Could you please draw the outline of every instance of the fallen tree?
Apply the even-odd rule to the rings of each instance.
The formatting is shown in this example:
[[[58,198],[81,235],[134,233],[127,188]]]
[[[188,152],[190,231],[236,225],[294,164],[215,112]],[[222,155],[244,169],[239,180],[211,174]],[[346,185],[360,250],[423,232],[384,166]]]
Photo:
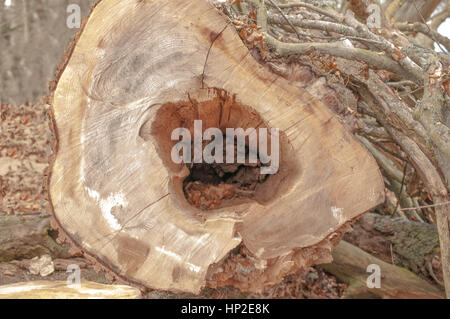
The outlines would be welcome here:
[[[282,61],[283,56],[289,56],[290,60],[296,59],[309,66],[314,73],[325,76],[328,82],[337,92],[342,93],[338,98],[347,98],[346,103],[351,102],[350,104],[346,104],[345,107],[353,107],[352,93],[361,99],[355,103],[355,110],[362,113],[363,117],[358,119],[359,122],[363,122],[368,125],[362,128],[362,132],[358,132],[358,137],[370,151],[377,160],[386,179],[386,183],[389,188],[394,191],[399,199],[399,205],[394,209],[394,213],[400,214],[401,216],[416,219],[423,220],[427,219],[435,222],[434,212],[435,210],[438,220],[438,224],[441,234],[444,234],[443,240],[441,240],[441,249],[443,253],[442,265],[446,263],[446,254],[445,237],[445,218],[446,204],[444,193],[440,187],[439,180],[440,179],[445,181],[446,167],[445,161],[440,154],[445,148],[442,143],[439,139],[438,135],[433,135],[434,142],[430,143],[421,127],[411,120],[408,114],[411,111],[404,112],[407,108],[402,110],[402,108],[414,105],[415,101],[422,96],[415,91],[407,92],[409,94],[396,98],[406,102],[402,104],[398,102],[395,97],[384,94],[390,90],[394,90],[394,95],[408,89],[409,87],[416,88],[417,86],[416,80],[411,81],[408,77],[415,78],[420,73],[413,65],[409,65],[403,61],[398,62],[395,55],[385,58],[368,59],[367,51],[362,54],[357,50],[353,50],[356,55],[349,55],[348,52],[352,49],[339,48],[339,50],[335,50],[339,43],[334,44],[330,46],[320,45],[318,46],[315,44],[309,47],[312,51],[306,45],[297,47],[279,46],[271,47],[271,54],[268,54],[264,49],[264,41],[259,41],[263,38],[258,35],[258,28],[254,28],[256,31],[250,39],[243,36],[242,24],[238,24],[233,20],[233,24],[237,25],[241,36],[247,44],[257,43],[258,49],[260,49],[261,56],[255,55],[254,49],[251,53],[258,58],[265,59],[271,67],[274,72],[274,66],[273,61]],[[325,260],[330,260],[330,251],[334,245],[338,242],[342,234],[345,230],[345,227],[341,227],[338,231],[334,232],[318,245],[314,245],[307,248],[303,247],[300,249],[293,249],[291,254],[284,258],[274,258],[272,259],[256,258],[243,243],[229,253],[226,257],[218,263],[211,266],[206,277],[206,284],[213,287],[219,285],[230,284],[243,289],[260,290],[278,280],[286,274],[296,269],[304,267],[310,264],[322,262]],[[202,221],[208,220],[209,214],[224,205],[231,207],[229,195],[222,196],[217,197],[214,193],[216,185],[212,187],[208,184],[206,180],[196,180],[193,184],[192,175],[198,175],[198,171],[189,170],[189,176],[186,178],[191,179],[187,184],[190,186],[183,185],[183,194],[188,203],[197,209],[201,208]],[[282,16],[277,16],[272,12],[276,10],[273,8],[268,17],[270,32],[280,35],[281,34],[286,35],[287,21],[299,28],[312,28],[317,30],[311,32],[312,37],[318,36],[318,39],[337,35],[334,33],[326,33],[331,31],[329,30],[325,31],[324,26],[329,27],[330,24],[315,23],[296,20],[289,16],[287,19]],[[108,86],[108,81],[105,81],[106,76],[102,76],[91,70],[97,70],[93,61],[93,65],[86,67],[96,74],[78,75],[79,79],[86,80],[82,85],[82,89],[85,95],[89,97],[86,104],[90,106],[92,105],[91,101],[98,102],[103,100],[97,97],[92,95],[92,87],[102,87],[101,91],[105,92],[110,89],[115,87]],[[425,209],[418,208],[419,204],[417,198],[412,196],[410,190],[405,190],[406,186],[405,184],[410,175],[408,171],[418,171],[421,177],[425,181],[430,193],[426,194],[429,199]],[[360,31],[361,26],[356,24],[352,19],[343,22],[349,24],[350,28],[332,29],[331,32],[344,32],[345,36],[349,38],[352,43],[358,46],[365,45],[372,51],[380,48],[372,45],[379,40],[374,38],[364,30],[363,37],[357,37],[362,34],[356,34],[354,28]],[[215,46],[220,44],[216,41],[221,38],[223,31],[218,29],[216,36],[211,36],[210,46],[202,52],[205,53],[206,59],[205,63],[197,69],[203,69],[199,77],[202,89],[208,87],[206,79],[208,79],[208,72],[206,72],[210,67],[208,62],[211,55],[214,56],[216,50]],[[58,75],[58,80],[62,73],[63,75],[67,64],[69,68],[84,64],[79,61],[84,59],[84,50],[89,50],[87,45],[83,48],[79,49],[79,55],[71,53],[75,52],[79,43],[76,41],[73,48],[68,51],[68,58],[62,66],[61,71]],[[402,252],[398,253],[395,238],[395,233],[399,228],[392,231],[392,228],[383,228],[378,225],[369,231],[376,237],[381,228],[383,234],[388,234],[391,236],[386,242],[392,245],[392,250],[396,257],[400,256],[403,264],[405,261]],[[80,238],[77,233],[74,237],[69,231],[63,229],[56,219],[54,226],[61,230],[61,238],[66,240],[79,248],[83,250]],[[316,16],[308,16],[314,18],[334,19],[341,16],[334,14],[332,10],[329,12],[308,4],[306,11],[312,11],[316,13]],[[437,39],[437,41],[442,41],[445,46],[445,38],[436,38],[434,33],[431,32],[422,25],[407,25],[398,25],[397,27],[406,31],[417,30]],[[421,256],[416,254],[415,259],[408,266],[415,271],[417,271],[423,275],[424,270],[422,261],[426,261],[425,264],[429,264],[429,256]],[[126,60],[126,54],[117,53],[118,60],[111,64],[121,70],[129,71],[126,62],[116,62]],[[336,53],[343,58],[331,59],[326,55],[322,55],[320,61],[319,65],[315,59],[314,52],[316,50],[331,54]],[[401,131],[414,140],[419,146],[421,150],[430,161],[426,160],[414,145],[407,140],[403,142],[404,135],[396,135],[397,130]],[[232,191],[240,196],[240,199],[247,196],[248,201],[248,195],[255,196],[254,190],[250,191],[241,187],[237,187]],[[82,133],[94,135],[98,134],[97,130],[86,131],[85,126],[81,125],[70,133],[64,132],[64,134],[73,134],[74,131],[82,136]],[[107,269],[111,272],[111,265],[103,263],[104,255],[97,258],[88,252],[87,255],[91,257],[95,262],[102,264]],[[375,76],[372,70],[372,66],[371,62],[375,63],[376,68],[386,69],[392,71],[398,71],[395,77],[391,78],[392,75],[388,72],[383,74],[384,71],[375,71]],[[119,269],[113,269],[112,273],[125,280],[131,279],[127,274],[123,275],[119,266]],[[380,110],[378,107],[379,102],[385,108],[384,100],[388,101],[393,104],[388,106],[392,107],[393,112],[389,113],[390,109]],[[92,50],[102,57],[104,57],[105,50],[99,41],[99,47]],[[196,100],[196,96],[191,100],[190,94],[188,97],[189,103],[187,104],[206,106],[200,101]],[[388,37],[386,37],[393,41],[398,45],[399,43],[402,50],[411,50],[415,47],[405,49],[401,46],[405,46],[404,38],[400,38],[398,43]],[[74,141],[75,148],[79,149],[77,143],[82,144],[81,141],[86,139],[81,137],[79,139],[72,136],[70,140]],[[425,244],[426,248],[434,247],[433,249],[426,251],[432,251],[435,247],[435,236],[427,237],[425,238],[433,238],[430,242],[434,243],[431,245]],[[115,52],[120,52],[119,48],[123,46],[117,45],[120,41],[115,43],[114,51],[110,46],[108,51]],[[405,168],[402,177],[402,172],[398,168],[402,163],[412,164]],[[311,40],[307,35],[297,32],[300,37],[307,42]],[[103,201],[104,207],[108,199],[116,202],[117,198],[113,196],[111,199],[108,195]],[[376,81],[376,76],[380,76],[387,85],[383,86],[381,83]],[[140,137],[148,138],[148,130],[144,129],[139,133],[145,133]],[[93,84],[88,79],[95,78],[97,75],[101,79]],[[278,84],[283,84],[283,81],[278,80],[274,80],[274,87],[279,88]],[[237,231],[242,224],[241,220],[236,218]],[[91,192],[87,191],[89,196],[96,198],[97,194],[91,190]],[[360,62],[353,61],[349,63],[345,60],[354,57]],[[201,200],[196,199],[196,193],[206,197]],[[65,204],[65,198],[59,198],[59,201],[63,207]],[[445,72],[444,77],[439,81],[445,88]],[[117,107],[114,101],[108,100],[106,104],[110,104]],[[434,144],[437,140],[438,145],[438,150],[433,150]],[[141,72],[139,78],[145,78],[147,73]],[[334,206],[334,214],[340,211],[338,206]],[[444,104],[444,113],[443,118],[446,119],[445,110],[448,98]],[[129,120],[133,117],[126,117],[117,121],[122,123],[124,119]],[[74,157],[79,159],[80,162],[83,163],[82,156],[76,155]],[[386,141],[391,144],[395,144],[395,147],[385,146]],[[60,83],[57,81],[53,87],[55,90]],[[116,218],[116,209],[113,209],[112,215]],[[120,113],[121,109],[114,108],[114,112]],[[156,225],[152,224],[143,228],[152,228]],[[370,76],[366,76],[365,71],[366,67]],[[61,106],[71,104],[73,100],[66,104],[62,103]],[[247,62],[247,55],[243,56],[246,64]],[[159,128],[160,132],[164,128],[162,124]],[[434,166],[434,170],[429,166],[430,162]],[[348,79],[342,79],[341,73]],[[437,179],[436,171],[441,175]],[[429,201],[433,201],[436,205],[431,205]],[[407,53],[412,55],[415,52],[409,51]],[[433,253],[434,259],[439,254]],[[261,71],[257,71],[252,74],[259,74]],[[81,107],[77,111],[83,110],[86,108]],[[82,212],[85,206],[80,205]],[[262,92],[263,96],[266,96],[267,92]],[[433,152],[436,152],[437,156],[432,156]],[[223,171],[223,167],[219,167],[219,171]],[[224,189],[231,190],[227,185]],[[228,31],[228,27],[224,25],[223,27]],[[239,181],[234,176],[234,182]],[[135,62],[139,65],[138,57]],[[192,120],[195,116],[187,117]],[[428,133],[433,134],[433,129]],[[100,207],[102,202],[99,197]],[[445,58],[442,58],[445,66]],[[155,106],[162,108],[160,104]],[[65,109],[61,107],[61,113]],[[101,155],[97,158],[101,161]],[[129,19],[123,18],[124,22]],[[419,137],[415,136],[418,131]],[[296,55],[302,53],[301,57]],[[83,149],[81,154],[87,150]],[[74,191],[80,189],[75,187]],[[57,127],[56,132],[60,133]],[[416,206],[411,209],[408,209],[412,206]],[[400,208],[407,208],[405,211]],[[241,215],[245,216],[246,211]],[[313,106],[317,106],[316,101]],[[79,118],[84,118],[81,114]],[[374,117],[377,121],[372,121]],[[111,173],[106,170],[106,174]],[[76,219],[78,215],[74,213]],[[273,58],[270,56],[275,53]],[[133,80],[128,82],[135,83]],[[222,119],[221,115],[218,122]],[[434,18],[438,20],[439,16]],[[256,40],[260,42],[251,42]],[[142,105],[136,105],[137,108]],[[291,123],[297,125],[300,123]],[[427,276],[432,274],[428,272]],[[224,71],[221,75],[226,74]],[[351,94],[348,93],[350,88]],[[411,135],[412,131],[416,132]],[[203,213],[206,208],[207,212]],[[292,40],[292,36],[288,39]],[[214,71],[210,74],[214,75]],[[409,80],[401,80],[406,78]],[[225,93],[229,93],[226,89]],[[49,103],[53,103],[52,99]],[[413,118],[417,121],[417,117]],[[386,161],[388,157],[390,161]],[[232,177],[229,181],[233,181]],[[200,182],[200,186],[196,185]],[[71,194],[66,198],[70,198]],[[422,203],[423,197],[420,199]],[[69,64],[72,60],[72,65]],[[152,72],[155,69],[151,68]],[[307,98],[308,102],[311,99]],[[122,200],[119,197],[119,202]],[[107,244],[111,243],[108,240]],[[402,248],[402,245],[397,246]],[[88,249],[84,248],[85,252]],[[401,148],[398,147],[400,143]],[[306,14],[304,11],[302,14]],[[278,57],[276,54],[280,54]],[[74,80],[76,83],[78,80]],[[299,96],[305,96],[301,94]],[[79,131],[83,131],[81,134]],[[439,194],[439,188],[441,191]],[[406,261],[408,264],[410,261]],[[235,71],[233,68],[230,69]],[[133,260],[133,258],[128,259]]]
[[[278,282],[286,275],[315,264],[331,261],[330,252],[353,219],[384,201],[384,185],[375,160],[338,121],[327,107],[303,90],[292,86],[284,79],[270,72],[255,61],[228,20],[207,2],[191,0],[131,2],[103,0],[96,5],[69,52],[57,78],[51,100],[53,128],[57,141],[49,182],[53,226],[60,231],[61,238],[82,250],[86,256],[118,278],[148,288],[198,293],[203,286],[232,285],[247,291],[259,291]],[[195,135],[195,121],[203,122],[202,134],[206,128],[217,128],[225,134],[225,128],[279,129],[279,171],[261,178],[262,164],[224,165],[188,165],[172,161],[171,152],[176,143],[170,138],[174,129],[182,128]],[[273,151],[278,138],[272,129],[266,146]]]

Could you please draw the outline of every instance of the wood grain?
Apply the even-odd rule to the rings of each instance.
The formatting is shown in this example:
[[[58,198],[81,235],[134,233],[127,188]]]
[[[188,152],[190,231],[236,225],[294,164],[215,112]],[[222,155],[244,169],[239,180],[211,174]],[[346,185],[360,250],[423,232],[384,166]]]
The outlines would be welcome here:
[[[65,68],[60,77],[53,95],[53,114],[58,143],[58,149],[50,180],[50,192],[56,223],[69,239],[118,276],[150,288],[198,293],[203,285],[210,265],[219,263],[242,242],[254,256],[262,261],[287,254],[297,248],[316,245],[350,220],[384,201],[384,187],[381,175],[373,158],[334,117],[327,107],[300,88],[271,73],[253,59],[228,20],[206,1],[181,0],[165,1],[134,1],[102,0],[91,14]],[[143,138],[140,132],[143,127],[152,126],[158,112],[167,102],[210,101],[217,97],[219,88],[239,103],[255,111],[269,127],[279,128],[285,139],[280,168],[282,178],[274,179],[273,191],[279,194],[267,203],[250,202],[220,209],[200,218],[198,211],[186,202],[178,182],[188,175],[185,166],[165,166],[156,136],[149,134]]]

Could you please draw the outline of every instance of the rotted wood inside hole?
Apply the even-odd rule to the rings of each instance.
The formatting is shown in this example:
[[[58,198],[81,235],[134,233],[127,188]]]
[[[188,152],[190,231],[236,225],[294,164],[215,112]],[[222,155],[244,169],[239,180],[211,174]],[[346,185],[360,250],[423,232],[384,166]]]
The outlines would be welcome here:
[[[286,185],[300,168],[295,161],[295,156],[290,149],[288,140],[284,133],[280,132],[275,136],[271,136],[272,129],[253,108],[240,104],[237,97],[223,90],[215,89],[209,89],[207,100],[201,101],[195,99],[188,95],[185,101],[167,103],[161,106],[152,125],[145,124],[141,129],[142,137],[150,134],[156,137],[159,153],[164,163],[173,172],[174,192],[178,196],[182,195],[181,201],[203,211],[219,209],[252,201],[260,203],[267,203],[274,199],[278,194],[276,185],[282,181]],[[199,162],[195,162],[195,138],[200,136],[201,141],[200,149],[203,155],[208,146],[210,154],[215,155],[217,150],[212,147],[215,137],[203,139],[205,131],[210,128],[216,128],[221,131],[222,161],[209,163],[203,159]],[[175,146],[180,141],[172,138],[172,133],[179,128],[185,129],[189,132],[190,142],[189,161],[176,164],[172,158]],[[266,147],[261,157],[261,143],[265,143]],[[201,124],[201,131],[195,128],[195,121]],[[233,129],[235,135],[227,134],[227,129]],[[274,161],[274,152],[278,152],[278,158]],[[176,154],[183,157],[183,149]],[[249,134],[254,134],[252,139]]]

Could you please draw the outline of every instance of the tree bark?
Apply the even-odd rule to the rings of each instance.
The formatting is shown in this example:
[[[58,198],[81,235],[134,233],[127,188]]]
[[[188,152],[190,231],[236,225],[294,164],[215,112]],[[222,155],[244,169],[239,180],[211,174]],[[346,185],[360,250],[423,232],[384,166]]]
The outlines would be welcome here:
[[[367,213],[362,216],[354,226],[354,230],[345,235],[344,239],[380,259],[386,262],[409,269],[411,271],[422,276],[429,280],[433,280],[442,285],[442,265],[440,261],[439,244],[439,238],[437,230],[435,226],[430,224],[410,221],[401,217],[394,218],[390,216],[371,213]]]
[[[333,252],[334,263],[322,266],[325,270],[334,275],[340,280],[348,284],[348,287],[345,292],[343,298],[408,298],[417,298],[421,299],[428,298],[444,298],[444,293],[434,286],[405,269],[387,263],[370,255],[357,247],[350,244],[342,240],[336,247]],[[374,271],[367,268],[370,264],[380,267],[381,283],[380,287],[369,288],[368,283],[368,278]]]

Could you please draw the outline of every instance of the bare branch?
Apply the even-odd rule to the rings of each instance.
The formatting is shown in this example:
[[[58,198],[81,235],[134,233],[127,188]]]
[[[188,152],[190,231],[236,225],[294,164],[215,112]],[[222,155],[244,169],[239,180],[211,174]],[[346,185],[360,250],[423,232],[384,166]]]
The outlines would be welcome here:
[[[288,16],[289,21],[294,25],[303,28],[320,30],[328,32],[333,32],[349,36],[353,36],[355,37],[359,36],[358,32],[352,28],[339,23],[332,22],[320,20],[313,20],[305,19],[297,17]],[[283,17],[273,14],[268,14],[268,22],[278,24],[284,24]]]
[[[300,34],[298,32],[294,26],[290,21],[284,14],[282,10],[280,9],[278,5],[273,2],[272,0],[268,0],[270,4],[274,6],[278,11],[281,15],[284,20],[290,25],[292,29],[296,34],[299,40],[301,40]]]
[[[343,15],[340,14],[332,11],[323,9],[309,3],[303,2],[295,2],[297,3],[278,4],[278,7],[282,9],[287,8],[298,8],[300,7],[307,8],[318,13],[319,13],[336,21],[341,22],[343,21]]]
[[[450,52],[450,39],[436,31],[432,30],[430,27],[425,24],[418,22],[412,24],[404,23],[397,23],[396,26],[399,30],[404,31],[415,32],[419,32],[426,35],[435,41],[444,45],[448,52],[449,50]]]
[[[409,76],[396,62],[385,56],[368,50],[352,47],[354,46],[345,46],[344,42],[322,43],[285,43],[280,41],[267,34],[265,35],[268,46],[276,50],[276,52],[282,56],[294,55],[297,54],[303,54],[315,50],[322,53],[340,57],[351,60],[356,60],[364,62],[377,69],[385,70],[408,77]]]
[[[412,75],[411,73],[407,72],[400,67],[397,62],[384,55],[367,50],[353,47],[352,45],[348,46],[343,45],[342,42],[328,43],[284,43],[276,39],[267,33],[268,14],[264,5],[260,0],[253,0],[252,2],[257,8],[257,22],[264,33],[267,44],[274,49],[282,56],[306,53],[312,50],[316,50],[322,53],[334,55],[347,59],[352,59],[367,63],[374,67],[374,68],[387,70],[397,74],[401,74],[405,77],[408,78],[412,77],[416,79],[416,74]],[[385,44],[386,40],[380,37],[378,38],[374,35],[370,40],[379,41],[384,42],[378,46],[385,48],[386,46],[393,47],[391,43]],[[357,27],[360,28],[359,22],[355,20],[354,24],[358,23]],[[409,62],[414,63],[410,59]],[[421,72],[419,76],[423,76]]]
[[[407,54],[383,37],[375,34],[369,30],[367,26],[360,22],[350,15],[345,16],[345,22],[359,32],[361,36],[366,37],[369,39],[374,40],[381,43],[375,46],[379,49],[382,50],[388,54],[403,67],[406,71],[412,75],[413,79],[417,82],[421,82],[423,75],[423,69],[419,66],[407,56]]]

